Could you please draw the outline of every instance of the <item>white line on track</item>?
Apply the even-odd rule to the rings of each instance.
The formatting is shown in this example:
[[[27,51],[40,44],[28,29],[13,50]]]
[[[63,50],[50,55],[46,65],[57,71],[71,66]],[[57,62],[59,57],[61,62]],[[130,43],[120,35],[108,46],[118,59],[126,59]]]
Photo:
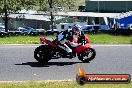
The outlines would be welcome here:
[[[37,83],[44,82],[46,83],[51,82],[72,82],[76,80],[43,80],[39,81],[35,80],[28,80],[26,81],[0,81],[0,83],[20,83],[33,82],[39,82]]]

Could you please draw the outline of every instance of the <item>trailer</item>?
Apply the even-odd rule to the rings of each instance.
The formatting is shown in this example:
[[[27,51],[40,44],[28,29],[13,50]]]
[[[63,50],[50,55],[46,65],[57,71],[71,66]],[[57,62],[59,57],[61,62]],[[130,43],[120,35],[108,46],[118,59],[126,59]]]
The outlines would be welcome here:
[[[73,25],[78,24],[82,26],[85,25],[87,25],[87,22],[76,22],[74,23],[61,23],[57,24],[53,27],[53,29],[54,27],[53,32],[61,32],[68,29],[69,27],[70,29]],[[50,24],[50,30],[47,30],[47,32],[51,32],[52,31],[51,26]]]
[[[132,11],[128,11],[130,12],[122,13],[118,16],[113,19],[115,19],[115,23],[118,29],[128,29],[132,30]]]

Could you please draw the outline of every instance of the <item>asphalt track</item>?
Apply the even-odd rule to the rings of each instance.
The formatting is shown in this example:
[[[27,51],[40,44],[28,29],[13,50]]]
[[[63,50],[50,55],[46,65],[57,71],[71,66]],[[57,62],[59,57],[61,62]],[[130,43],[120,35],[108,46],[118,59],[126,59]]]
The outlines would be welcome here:
[[[34,50],[38,45],[0,45],[0,81],[17,81],[36,80],[75,80],[76,74],[79,66],[82,66],[85,70],[87,74],[130,74],[132,77],[132,45],[93,45],[96,51],[97,55],[95,59],[89,63],[83,63],[76,58],[71,59],[63,58],[51,60],[47,65],[42,65],[37,62],[34,58],[33,56]]]

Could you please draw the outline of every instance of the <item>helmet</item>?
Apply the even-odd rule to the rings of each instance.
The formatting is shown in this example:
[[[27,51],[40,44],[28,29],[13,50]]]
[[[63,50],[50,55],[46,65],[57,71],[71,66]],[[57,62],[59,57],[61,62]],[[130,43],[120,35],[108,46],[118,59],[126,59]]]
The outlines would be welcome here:
[[[78,24],[74,24],[76,25],[73,25],[71,29],[72,29],[72,32],[76,33],[80,33],[81,31],[82,30],[80,25]]]

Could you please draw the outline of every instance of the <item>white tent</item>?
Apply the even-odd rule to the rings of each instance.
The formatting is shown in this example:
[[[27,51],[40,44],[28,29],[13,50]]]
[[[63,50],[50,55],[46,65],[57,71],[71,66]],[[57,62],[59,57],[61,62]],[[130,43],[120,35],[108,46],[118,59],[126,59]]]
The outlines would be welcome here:
[[[75,16],[88,17],[111,17],[112,18],[119,15],[121,13],[105,13],[91,12],[65,12],[67,13],[61,12],[59,12],[55,15],[59,15],[62,16],[60,15],[65,16]]]

